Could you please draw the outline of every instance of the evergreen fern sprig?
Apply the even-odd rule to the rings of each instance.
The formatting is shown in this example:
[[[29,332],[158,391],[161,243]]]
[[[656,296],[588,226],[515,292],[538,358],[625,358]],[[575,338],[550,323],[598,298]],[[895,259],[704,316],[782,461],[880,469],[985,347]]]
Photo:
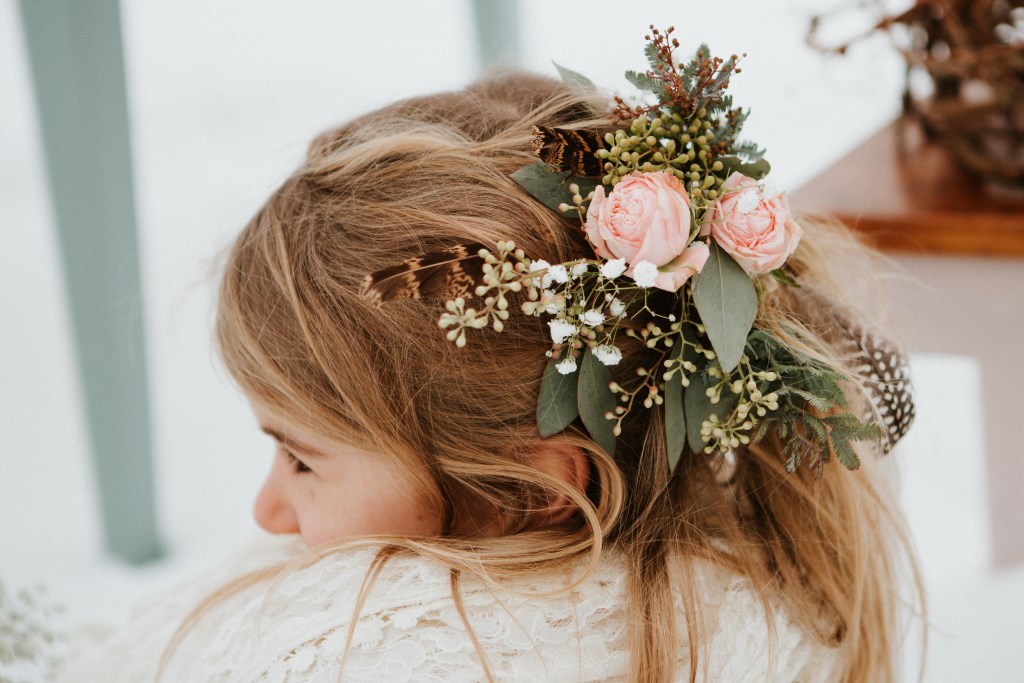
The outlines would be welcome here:
[[[732,147],[732,152],[748,162],[755,162],[762,159],[765,153],[765,149],[750,141],[737,141]]]
[[[726,59],[711,56],[710,50],[706,44],[701,45],[688,63],[675,63],[673,50],[679,47],[679,41],[671,35],[675,29],[671,26],[663,32],[651,25],[645,52],[650,68],[645,72],[628,71],[625,76],[637,87],[658,96],[658,102],[652,105],[631,107],[620,97],[615,97],[616,105],[612,115],[619,120],[628,120],[647,114],[670,110],[674,111],[686,119],[692,118],[698,110],[713,108],[721,102],[732,75],[742,71],[736,65],[739,59],[739,55],[733,55]]]
[[[787,471],[794,471],[803,462],[820,477],[824,466],[833,455],[847,469],[856,469],[861,465],[852,442],[861,441],[880,441],[884,436],[877,424],[863,422],[847,409],[848,401],[841,385],[849,379],[835,368],[820,362],[795,349],[784,345],[772,335],[762,330],[755,330],[751,335],[750,344],[762,352],[770,365],[779,374],[780,386],[775,390],[779,397],[779,409],[766,417],[753,432],[752,441],[759,441],[774,430],[782,441]]]

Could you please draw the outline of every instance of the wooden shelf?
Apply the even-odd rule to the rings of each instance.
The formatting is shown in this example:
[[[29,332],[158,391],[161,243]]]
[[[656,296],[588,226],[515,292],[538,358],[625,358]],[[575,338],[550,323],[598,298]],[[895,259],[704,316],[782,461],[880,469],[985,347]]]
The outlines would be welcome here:
[[[882,129],[792,195],[791,202],[795,213],[820,212],[835,216],[864,234],[878,247],[887,251],[966,255],[991,255],[1024,257],[1024,191],[988,189],[983,182],[960,168],[942,146],[926,142],[913,124],[896,121]]]

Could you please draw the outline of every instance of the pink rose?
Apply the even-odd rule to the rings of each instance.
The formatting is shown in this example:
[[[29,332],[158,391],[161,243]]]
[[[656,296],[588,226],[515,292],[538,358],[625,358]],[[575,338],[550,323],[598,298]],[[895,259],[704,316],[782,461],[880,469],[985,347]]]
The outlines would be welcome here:
[[[707,257],[707,246],[701,242],[690,244],[691,209],[688,195],[682,183],[671,173],[666,171],[643,173],[635,171],[622,179],[606,197],[604,186],[598,186],[586,213],[586,233],[598,256],[608,259],[624,259],[630,266],[625,275],[632,276],[632,267],[643,261],[653,263],[660,271],[654,286],[675,292],[693,274],[700,271]]]
[[[803,230],[791,217],[789,206],[785,192],[766,200],[756,181],[739,173],[732,173],[722,186],[723,194],[709,209],[700,231],[701,236],[709,235],[750,274],[767,273],[782,266],[798,245]]]

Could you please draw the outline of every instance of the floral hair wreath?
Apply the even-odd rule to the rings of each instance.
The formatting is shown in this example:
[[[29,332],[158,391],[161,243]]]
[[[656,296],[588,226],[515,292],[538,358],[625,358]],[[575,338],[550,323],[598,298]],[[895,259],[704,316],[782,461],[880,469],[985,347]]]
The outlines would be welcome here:
[[[608,132],[535,127],[535,152],[539,159],[511,176],[524,190],[559,214],[579,219],[593,252],[557,265],[532,259],[512,243],[459,245],[411,259],[367,276],[361,291],[379,303],[398,297],[435,297],[449,299],[438,324],[458,347],[466,345],[466,331],[491,327],[500,333],[510,316],[510,296],[525,293],[524,314],[548,317],[552,346],[538,397],[537,417],[540,436],[557,434],[579,418],[595,442],[612,455],[625,418],[638,403],[663,408],[670,471],[686,448],[711,455],[762,440],[770,432],[780,437],[789,472],[805,460],[818,474],[833,455],[848,469],[860,466],[852,441],[880,440],[886,453],[907,430],[915,414],[905,359],[884,341],[843,322],[868,383],[875,410],[863,419],[851,412],[841,384],[848,379],[843,369],[823,363],[754,324],[760,293],[770,286],[800,287],[787,261],[798,245],[803,229],[792,217],[785,193],[768,196],[762,183],[771,168],[756,145],[736,139],[749,111],[733,107],[727,88],[739,58],[714,58],[703,44],[686,64],[674,62],[672,28],[662,32],[652,26],[645,51],[650,67],[646,72],[627,71],[626,78],[647,94],[649,103],[631,106],[618,96],[611,116],[619,126]],[[658,356],[626,386],[613,381],[609,367],[621,362],[620,335],[636,339]],[[558,66],[568,85],[592,91],[595,86],[585,77]],[[659,289],[674,296],[652,296]]]

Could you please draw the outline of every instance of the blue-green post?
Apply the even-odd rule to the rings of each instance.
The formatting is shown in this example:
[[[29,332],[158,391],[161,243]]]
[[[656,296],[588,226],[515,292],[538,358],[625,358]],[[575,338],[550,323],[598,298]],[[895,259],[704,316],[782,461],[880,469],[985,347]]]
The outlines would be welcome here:
[[[20,0],[21,15],[27,41],[74,333],[91,443],[98,479],[106,544],[113,554],[136,563],[161,555],[155,517],[150,424],[129,127],[118,0]]]

